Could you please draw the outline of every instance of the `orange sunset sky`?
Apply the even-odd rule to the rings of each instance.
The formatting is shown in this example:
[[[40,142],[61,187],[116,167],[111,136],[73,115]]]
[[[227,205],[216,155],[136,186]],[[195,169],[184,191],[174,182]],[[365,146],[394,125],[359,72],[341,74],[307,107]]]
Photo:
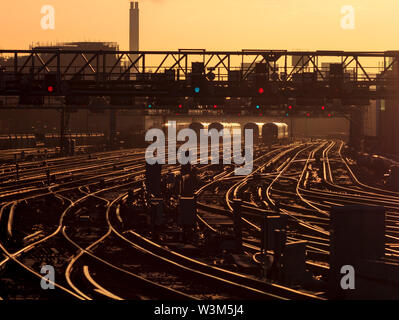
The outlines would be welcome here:
[[[209,50],[274,49],[287,49],[314,50],[318,49],[335,50],[395,50],[399,49],[396,33],[399,28],[399,0],[393,0],[260,0],[141,0],[140,5],[140,46],[142,50],[174,50],[180,48],[203,48]],[[128,50],[129,0],[2,0],[0,14],[0,49],[27,49],[32,42],[79,41],[115,41],[119,43],[121,50]],[[55,9],[55,30],[42,30],[40,25],[41,15],[40,10],[43,5],[53,5]],[[354,30],[343,30],[340,25],[342,5],[351,5],[355,8],[356,26]]]

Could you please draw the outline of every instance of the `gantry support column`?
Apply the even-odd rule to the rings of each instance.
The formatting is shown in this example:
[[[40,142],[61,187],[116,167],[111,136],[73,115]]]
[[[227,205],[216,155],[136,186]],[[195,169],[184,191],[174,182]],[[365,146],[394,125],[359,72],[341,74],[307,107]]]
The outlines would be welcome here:
[[[60,155],[66,155],[68,152],[68,150],[66,150],[66,133],[68,129],[69,125],[69,113],[66,112],[64,107],[60,111],[60,139],[59,143],[60,151]]]
[[[350,146],[359,151],[361,150],[362,141],[363,135],[363,111],[359,108],[356,110],[351,112],[349,120],[350,120],[349,141]]]
[[[110,110],[110,116],[109,138],[109,145],[110,147],[114,147],[116,143],[116,110]]]

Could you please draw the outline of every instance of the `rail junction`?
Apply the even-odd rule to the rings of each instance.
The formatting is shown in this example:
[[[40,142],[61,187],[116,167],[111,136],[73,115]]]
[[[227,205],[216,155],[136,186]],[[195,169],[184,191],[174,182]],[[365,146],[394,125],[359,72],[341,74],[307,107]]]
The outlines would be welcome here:
[[[359,203],[384,212],[377,217],[363,216],[364,220],[382,221],[382,227],[374,226],[373,235],[366,234],[373,229],[357,229],[359,238],[370,247],[363,253],[359,243],[353,260],[360,268],[358,280],[384,288],[387,281],[384,267],[395,271],[398,261],[398,193],[394,188],[365,178],[366,169],[345,144],[337,140],[307,140],[281,145],[256,145],[253,174],[242,177],[232,175],[232,165],[197,165],[196,169],[165,164],[159,173],[158,187],[149,181],[149,168],[144,162],[143,149],[115,151],[64,158],[48,158],[44,167],[40,160],[20,163],[20,179],[16,180],[14,164],[3,165],[1,174],[0,247],[2,252],[0,294],[3,299],[45,299],[53,295],[60,298],[90,299],[326,299],[331,297],[331,273],[341,254],[338,240],[331,237],[331,211],[351,205],[359,210]],[[40,289],[40,268],[43,264],[55,266],[55,292]],[[368,274],[366,264],[377,264],[375,273]],[[51,169],[51,179],[47,179],[46,169]],[[352,217],[347,216],[350,231]]]

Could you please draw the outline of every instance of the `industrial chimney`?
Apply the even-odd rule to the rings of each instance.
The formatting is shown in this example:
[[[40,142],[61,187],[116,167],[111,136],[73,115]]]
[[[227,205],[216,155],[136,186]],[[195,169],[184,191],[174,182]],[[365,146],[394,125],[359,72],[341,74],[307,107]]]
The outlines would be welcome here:
[[[139,3],[137,2],[131,2],[130,5],[130,22],[129,39],[130,37],[129,46],[129,51],[139,51]],[[136,55],[131,55],[131,59],[135,60],[138,56]]]

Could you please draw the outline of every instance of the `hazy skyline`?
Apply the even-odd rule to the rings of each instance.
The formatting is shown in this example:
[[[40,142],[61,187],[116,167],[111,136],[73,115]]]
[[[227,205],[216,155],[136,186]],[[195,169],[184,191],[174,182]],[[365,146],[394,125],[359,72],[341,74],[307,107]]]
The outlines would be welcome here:
[[[393,50],[399,47],[393,40],[393,30],[399,27],[399,22],[396,16],[399,8],[399,2],[392,0],[353,0],[349,1],[333,0],[328,1],[306,0],[299,2],[292,0],[253,0],[249,1],[227,0],[204,0],[200,2],[191,0],[146,0],[140,1],[140,50],[174,50],[180,48],[203,48],[209,50],[240,50],[244,48],[257,49],[294,49],[313,50],[317,49],[358,50]],[[71,0],[26,0],[10,1],[6,0],[2,5],[0,16],[2,23],[0,34],[0,49],[27,49],[32,42],[97,41],[116,41],[122,50],[128,50],[129,0],[87,0],[83,1]],[[354,30],[343,30],[340,26],[342,5],[353,5],[356,11],[356,26]],[[40,24],[42,16],[40,10],[43,5],[52,5],[55,9],[55,30],[42,30]]]

